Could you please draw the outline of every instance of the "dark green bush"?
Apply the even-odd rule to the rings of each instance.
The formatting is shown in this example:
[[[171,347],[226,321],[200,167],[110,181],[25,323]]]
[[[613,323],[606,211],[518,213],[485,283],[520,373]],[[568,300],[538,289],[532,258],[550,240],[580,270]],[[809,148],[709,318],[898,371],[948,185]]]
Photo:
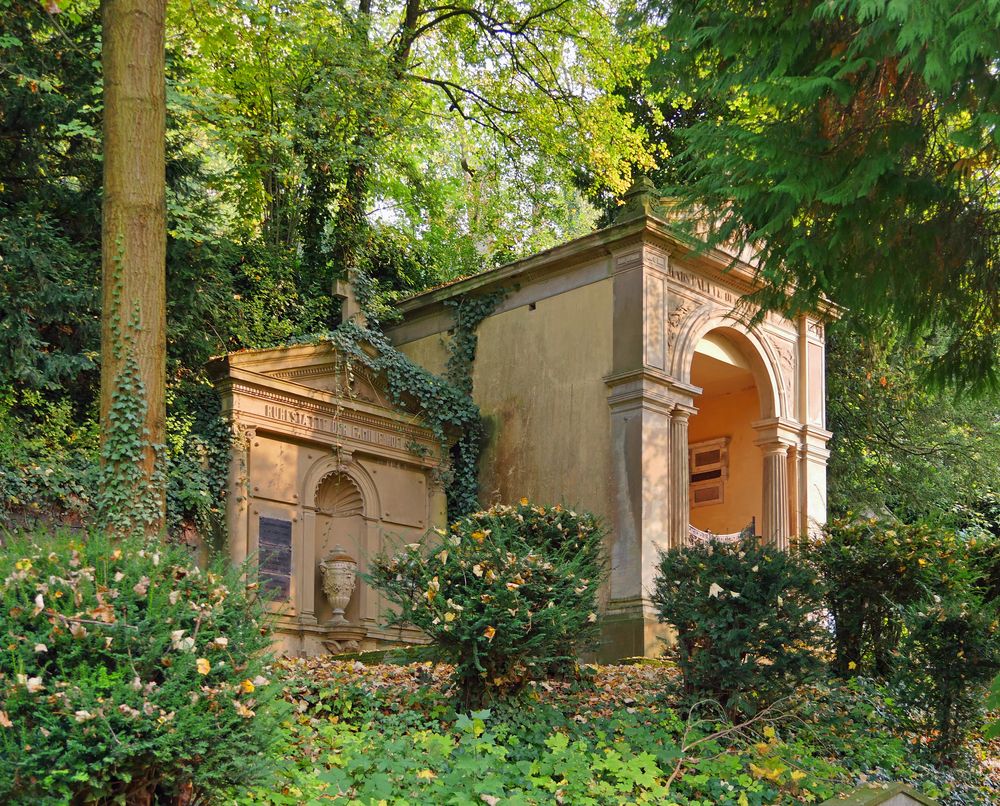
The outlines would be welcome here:
[[[603,532],[593,517],[558,508],[531,507],[524,501],[519,507],[497,506],[454,523],[450,533],[407,546],[394,556],[382,556],[375,559],[369,578],[398,608],[390,623],[413,625],[429,635],[441,658],[455,665],[455,680],[465,705],[479,705],[486,699],[520,688],[526,681],[543,675],[554,667],[570,663],[597,640],[597,592],[604,574],[599,555]]]
[[[921,723],[919,727],[934,738],[930,747],[941,759],[953,756],[962,746],[970,731],[981,724],[991,681],[1000,669],[1000,614],[997,602],[986,602],[972,591],[963,595],[950,593],[906,608],[903,613],[905,626],[899,652],[904,660],[897,673],[904,696]]]
[[[170,545],[65,532],[9,537],[0,558],[0,646],[0,802],[113,802],[144,803],[185,793],[206,797],[261,780],[269,765],[268,750],[276,734],[278,685],[269,683],[265,666],[270,640],[261,603],[241,580],[239,570],[223,565],[201,572],[185,549]]]
[[[969,575],[964,544],[952,531],[935,529],[925,524],[891,523],[873,519],[836,520],[826,526],[820,538],[803,544],[803,553],[825,583],[826,603],[834,622],[835,670],[841,676],[864,674],[885,678],[893,672],[897,649],[903,632],[902,608],[920,603],[932,589],[967,584]]]
[[[759,543],[755,538],[748,538],[733,543],[714,541],[662,551],[652,599],[658,609],[660,620],[676,628],[680,666],[688,695],[717,699],[731,715],[738,712],[752,714],[817,673],[822,666],[816,650],[822,646],[825,634],[814,617],[821,605],[821,589],[814,572],[796,556]]]
[[[529,545],[543,551],[547,555],[573,555],[575,560],[581,564],[577,574],[588,580],[603,580],[606,567],[603,542],[606,533],[595,517],[587,513],[581,514],[560,505],[544,507],[532,504],[524,497],[516,506],[498,506],[466,516],[460,521],[459,528],[465,533],[496,528],[499,521],[510,521]],[[571,634],[566,645],[553,647],[554,660],[547,669],[549,676],[567,676],[575,671],[576,662],[582,650],[591,645],[599,629],[589,622],[582,636]],[[589,585],[587,590],[593,597],[593,604],[586,605],[589,613],[596,608],[596,586]]]
[[[873,519],[835,520],[826,526],[820,538],[803,544],[803,553],[825,584],[827,605],[834,620],[836,658],[835,669],[840,676],[867,674],[886,679],[895,673],[904,626],[903,610],[920,605],[934,595],[983,595],[990,600],[996,566],[998,540],[982,530],[964,536],[928,523],[907,524]]]

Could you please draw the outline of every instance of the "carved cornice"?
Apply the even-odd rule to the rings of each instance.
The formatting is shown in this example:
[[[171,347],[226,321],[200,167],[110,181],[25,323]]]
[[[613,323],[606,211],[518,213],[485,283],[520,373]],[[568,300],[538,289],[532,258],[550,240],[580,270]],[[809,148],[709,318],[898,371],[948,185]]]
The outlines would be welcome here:
[[[608,375],[604,377],[605,384],[609,387],[608,402],[612,410],[634,408],[643,408],[657,411],[663,414],[672,414],[677,407],[689,405],[694,395],[700,393],[700,388],[685,384],[661,372],[646,368]]]

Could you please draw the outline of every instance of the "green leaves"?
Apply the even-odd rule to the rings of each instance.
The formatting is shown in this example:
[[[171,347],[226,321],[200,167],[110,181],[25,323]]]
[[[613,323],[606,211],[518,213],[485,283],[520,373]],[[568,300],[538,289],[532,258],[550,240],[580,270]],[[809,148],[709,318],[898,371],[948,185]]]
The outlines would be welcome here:
[[[270,640],[263,604],[228,561],[201,571],[182,546],[133,539],[117,542],[103,533],[66,533],[5,536],[5,550],[0,559],[0,593],[5,604],[0,619],[0,791],[5,802],[55,803],[73,799],[95,800],[124,797],[158,786],[175,795],[189,786],[206,796],[264,779],[271,765],[265,753],[273,748],[276,726],[285,709],[276,700],[280,691],[265,671]]]
[[[1000,383],[1000,296],[996,284],[1000,216],[998,212],[996,116],[1000,107],[1000,84],[992,66],[1000,20],[995,4],[982,0],[957,6],[944,0],[922,3],[838,2],[806,4],[780,1],[767,4],[673,3],[664,33],[672,43],[655,64],[654,85],[683,91],[720,114],[692,121],[679,131],[685,147],[676,158],[682,174],[670,192],[705,211],[712,243],[751,247],[758,257],[764,289],[752,297],[756,303],[795,314],[817,307],[825,296],[857,312],[894,319],[911,339],[931,331],[940,337],[943,349],[930,359],[936,379],[979,390]]]
[[[792,554],[761,544],[756,537],[729,543],[715,541],[662,551],[652,597],[660,619],[676,628],[680,665],[688,695],[718,700],[729,714],[753,714],[817,674],[820,665],[817,653],[825,637],[815,618],[822,592],[814,572]]]
[[[401,548],[394,556],[380,556],[373,564],[369,579],[399,610],[388,617],[393,624],[415,626],[432,639],[438,655],[456,665],[455,676],[464,705],[477,705],[491,697],[499,697],[520,690],[528,680],[570,671],[580,651],[593,644],[597,633],[597,592],[604,572],[601,557],[603,533],[592,517],[557,508],[532,507],[524,500],[519,507],[497,506],[457,521],[449,534]]]

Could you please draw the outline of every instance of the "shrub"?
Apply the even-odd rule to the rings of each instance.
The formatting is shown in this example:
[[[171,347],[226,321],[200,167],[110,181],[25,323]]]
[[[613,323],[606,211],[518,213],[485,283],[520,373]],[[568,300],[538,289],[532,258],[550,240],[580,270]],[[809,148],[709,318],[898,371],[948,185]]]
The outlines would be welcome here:
[[[652,601],[657,605],[660,620],[676,627],[680,665],[687,694],[716,699],[731,713],[753,713],[813,675],[821,666],[815,650],[823,644],[823,632],[813,616],[820,605],[820,587],[813,571],[796,556],[759,543],[753,537],[730,543],[716,541],[662,551]]]
[[[604,572],[598,557],[603,533],[594,518],[558,508],[531,507],[523,500],[519,507],[497,506],[454,523],[449,534],[431,534],[423,544],[409,544],[397,555],[376,557],[369,578],[398,608],[389,623],[414,625],[430,637],[441,658],[455,664],[455,680],[466,706],[477,705],[498,694],[518,689],[525,681],[542,675],[554,665],[572,662],[578,653],[595,643],[598,632],[596,595]]]
[[[588,513],[581,514],[558,505],[548,508],[530,504],[528,499],[521,499],[516,506],[496,506],[488,510],[471,514],[460,521],[459,528],[464,534],[495,529],[499,520],[508,520],[527,543],[549,555],[564,556],[571,555],[578,564],[577,576],[590,580],[603,580],[606,567],[603,544],[605,532],[595,517]],[[575,670],[576,662],[583,648],[589,645],[599,629],[589,621],[583,636],[569,635],[565,646],[553,646],[553,659],[547,670],[549,676],[567,677]],[[595,612],[597,586],[588,583],[587,612]]]
[[[239,570],[223,565],[200,572],[184,548],[134,539],[115,541],[103,534],[64,534],[11,537],[0,559],[0,589],[4,606],[0,613],[0,798],[4,802],[123,802],[141,804],[186,793],[206,796],[260,780],[268,767],[267,752],[276,728],[277,687],[264,676],[270,638],[263,626],[263,606],[240,580]]]
[[[804,544],[803,553],[825,583],[826,602],[834,621],[835,669],[840,676],[867,674],[883,678],[891,674],[903,627],[901,609],[918,603],[926,597],[929,590],[967,584],[969,573],[964,543],[951,531],[934,529],[926,524],[889,523],[872,518],[861,520],[836,520],[827,525],[819,539]]]
[[[898,676],[907,701],[923,718],[922,728],[933,736],[932,748],[940,758],[950,757],[961,747],[971,729],[982,723],[990,682],[1000,669],[1000,613],[996,602],[988,603],[971,591],[964,595],[947,594],[907,608],[904,613],[905,629],[900,649],[906,663],[899,668]]]
[[[993,680],[985,704],[987,709],[994,713],[1000,711],[1000,673]],[[996,718],[987,723],[984,733],[985,737],[989,739],[993,739],[1000,738],[1000,718]]]

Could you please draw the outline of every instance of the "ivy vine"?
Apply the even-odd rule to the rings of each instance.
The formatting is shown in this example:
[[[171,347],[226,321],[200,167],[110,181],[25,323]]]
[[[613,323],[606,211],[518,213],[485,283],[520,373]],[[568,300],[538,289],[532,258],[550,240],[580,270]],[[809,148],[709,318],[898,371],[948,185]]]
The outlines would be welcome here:
[[[399,406],[415,405],[442,448],[442,455],[451,443],[450,461],[444,472],[449,518],[455,518],[479,508],[478,489],[478,465],[483,434],[482,417],[472,398],[472,373],[477,345],[477,328],[494,311],[506,294],[500,292],[451,300],[444,303],[452,310],[455,324],[448,346],[448,357],[445,376],[438,376],[417,364],[395,347],[382,330],[378,310],[368,304],[370,284],[363,275],[355,280],[356,292],[366,312],[369,324],[364,327],[355,322],[345,322],[324,337],[346,358],[385,378],[391,402]]]
[[[159,492],[166,488],[165,445],[152,443],[146,421],[148,406],[146,391],[135,354],[135,334],[141,329],[138,305],[134,308],[126,325],[122,325],[121,309],[122,295],[120,255],[116,257],[112,290],[111,328],[113,340],[111,354],[122,362],[114,381],[114,388],[103,428],[97,494],[95,504],[97,520],[102,527],[120,534],[147,531],[162,521],[164,500]],[[148,454],[152,454],[152,473],[147,476],[145,468]]]

